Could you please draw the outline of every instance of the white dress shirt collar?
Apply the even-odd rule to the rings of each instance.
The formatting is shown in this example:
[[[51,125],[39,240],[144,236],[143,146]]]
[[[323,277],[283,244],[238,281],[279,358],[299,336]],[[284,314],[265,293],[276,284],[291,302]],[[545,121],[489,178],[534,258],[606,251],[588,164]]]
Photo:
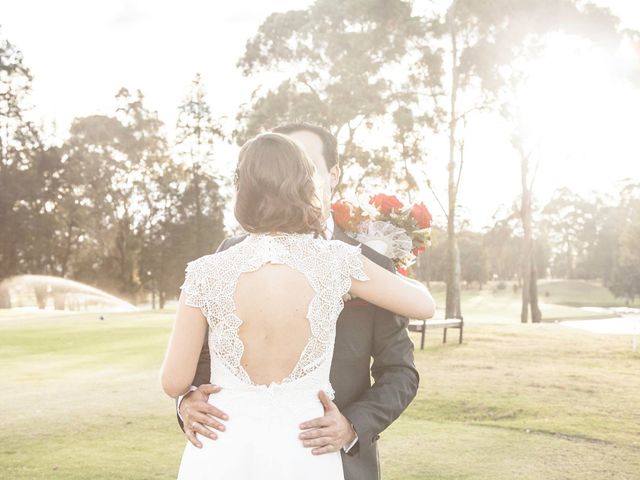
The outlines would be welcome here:
[[[327,239],[332,239],[333,237],[335,226],[333,215],[331,215],[327,218],[325,226],[325,234]]]

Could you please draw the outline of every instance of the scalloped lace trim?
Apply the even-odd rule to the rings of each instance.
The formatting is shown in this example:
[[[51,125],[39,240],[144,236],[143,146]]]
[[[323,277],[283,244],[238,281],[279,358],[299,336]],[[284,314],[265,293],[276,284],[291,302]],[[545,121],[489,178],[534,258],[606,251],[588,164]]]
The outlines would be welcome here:
[[[236,377],[246,383],[255,385],[241,364],[244,346],[239,336],[239,330],[242,320],[235,314],[234,293],[241,273],[255,271],[267,262],[284,264],[304,274],[316,294],[309,303],[308,313],[311,335],[294,369],[281,383],[288,383],[302,378],[324,365],[327,383],[333,351],[337,319],[344,306],[343,297],[351,288],[351,278],[363,281],[370,280],[363,268],[360,245],[354,246],[338,240],[315,239],[312,234],[284,234],[280,235],[250,234],[245,240],[223,251],[201,257],[188,263],[184,282],[180,287],[186,294],[185,301],[187,305],[201,309],[209,324],[209,346]]]

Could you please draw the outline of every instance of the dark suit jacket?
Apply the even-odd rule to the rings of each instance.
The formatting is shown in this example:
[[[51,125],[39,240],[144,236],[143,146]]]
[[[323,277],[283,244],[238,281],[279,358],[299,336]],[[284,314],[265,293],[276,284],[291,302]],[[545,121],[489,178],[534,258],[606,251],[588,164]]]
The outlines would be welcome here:
[[[338,319],[335,345],[330,380],[336,394],[334,401],[344,416],[352,422],[359,440],[348,453],[341,452],[346,480],[373,480],[380,477],[377,443],[380,433],[390,425],[407,407],[416,395],[420,376],[414,365],[413,346],[407,331],[408,320],[360,299],[355,299],[347,302]],[[197,386],[206,383],[215,383],[215,379],[210,379],[210,358],[206,336],[193,384]],[[362,244],[362,252],[366,257],[389,270],[394,271],[393,261]],[[346,235],[336,224],[333,238],[352,244],[360,243]],[[246,236],[225,239],[217,250],[221,251],[243,240]],[[371,385],[371,375],[375,381]],[[178,419],[181,428],[183,423]]]

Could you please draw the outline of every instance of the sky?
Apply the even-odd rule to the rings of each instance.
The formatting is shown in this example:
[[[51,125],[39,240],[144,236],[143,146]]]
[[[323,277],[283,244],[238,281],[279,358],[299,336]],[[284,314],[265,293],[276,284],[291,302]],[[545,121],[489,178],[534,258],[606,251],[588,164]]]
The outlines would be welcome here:
[[[141,0],[84,1],[0,0],[0,23],[2,34],[21,50],[34,76],[32,103],[37,120],[63,139],[73,118],[97,113],[112,114],[115,106],[114,95],[122,86],[143,91],[149,108],[157,110],[170,135],[176,120],[177,108],[196,72],[202,73],[212,107],[230,133],[239,104],[246,103],[259,82],[253,78],[244,78],[236,67],[246,42],[271,12],[303,8],[313,2],[309,0],[271,0],[267,2],[237,0],[233,2]],[[584,195],[592,190],[613,192],[621,179],[628,177],[640,179],[640,136],[636,132],[640,119],[640,85],[635,89],[622,80],[619,70],[602,69],[605,53],[590,51],[571,56],[567,45],[559,41],[538,64],[528,88],[521,93],[536,148],[534,158],[540,164],[535,187],[537,200],[543,204],[555,189],[564,186]],[[460,202],[463,214],[476,229],[488,224],[496,211],[515,200],[519,192],[519,164],[509,141],[508,127],[496,116],[470,118],[467,128],[465,168],[461,184]],[[444,146],[436,141],[432,147],[426,171],[441,199],[445,199],[446,174]],[[640,29],[640,2],[625,0],[600,0],[600,4],[608,6],[620,17],[625,27]],[[423,199],[442,223],[443,217],[430,193],[425,192]],[[237,150],[235,146],[220,146],[230,166],[234,163]]]

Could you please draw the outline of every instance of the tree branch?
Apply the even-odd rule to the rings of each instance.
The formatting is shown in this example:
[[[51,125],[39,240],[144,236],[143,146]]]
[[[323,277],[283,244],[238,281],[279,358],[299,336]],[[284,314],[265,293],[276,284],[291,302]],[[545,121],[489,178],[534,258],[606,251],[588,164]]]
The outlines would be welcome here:
[[[430,190],[432,193],[438,204],[442,210],[442,211],[448,221],[448,213],[444,206],[438,197],[433,188],[430,180],[427,180],[427,185]]]

